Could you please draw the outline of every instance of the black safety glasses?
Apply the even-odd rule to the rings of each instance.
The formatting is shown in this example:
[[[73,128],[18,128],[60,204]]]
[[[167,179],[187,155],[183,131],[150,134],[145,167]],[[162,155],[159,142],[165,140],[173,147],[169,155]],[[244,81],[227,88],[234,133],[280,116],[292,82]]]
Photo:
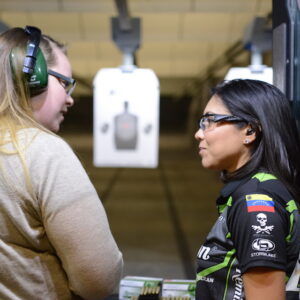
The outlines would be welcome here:
[[[48,74],[55,77],[63,87],[65,90],[68,96],[72,96],[71,95],[74,90],[76,86],[76,80],[72,78],[65,76],[59,73],[52,70],[48,70]]]

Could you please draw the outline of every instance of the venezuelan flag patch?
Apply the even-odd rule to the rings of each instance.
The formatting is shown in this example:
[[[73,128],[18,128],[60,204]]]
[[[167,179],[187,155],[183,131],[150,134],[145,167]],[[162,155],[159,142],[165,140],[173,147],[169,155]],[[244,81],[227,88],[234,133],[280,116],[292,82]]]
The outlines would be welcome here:
[[[263,194],[249,194],[251,195],[246,195],[246,199],[247,207],[248,212],[262,211],[271,212],[275,212],[274,202],[272,198],[267,195]]]

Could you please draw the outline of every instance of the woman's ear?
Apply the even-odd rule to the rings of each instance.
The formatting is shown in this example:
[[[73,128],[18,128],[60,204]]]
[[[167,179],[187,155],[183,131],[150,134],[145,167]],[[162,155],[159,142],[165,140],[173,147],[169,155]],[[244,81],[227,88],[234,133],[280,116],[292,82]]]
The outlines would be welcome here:
[[[244,143],[245,144],[250,144],[255,141],[256,137],[256,132],[249,123],[244,129],[245,136]]]
[[[249,128],[247,128],[246,133],[246,135],[251,135],[255,132],[253,128],[251,127]]]

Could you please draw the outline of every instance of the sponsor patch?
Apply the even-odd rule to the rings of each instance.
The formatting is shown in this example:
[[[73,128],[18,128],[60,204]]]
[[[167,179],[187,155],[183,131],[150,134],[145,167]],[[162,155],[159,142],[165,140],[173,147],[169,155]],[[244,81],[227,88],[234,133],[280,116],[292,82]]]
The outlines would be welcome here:
[[[255,239],[252,243],[252,249],[254,250],[266,252],[271,251],[275,249],[275,244],[271,241],[267,239],[257,238],[259,239]]]
[[[261,212],[257,214],[256,219],[259,224],[260,225],[252,225],[252,229],[257,233],[255,234],[266,234],[270,235],[274,228],[274,225],[268,226],[267,225],[267,215]]]
[[[261,194],[249,194],[251,195],[246,195],[246,199],[247,207],[248,212],[262,211],[271,212],[275,212],[274,203],[273,199],[268,196],[269,195]]]

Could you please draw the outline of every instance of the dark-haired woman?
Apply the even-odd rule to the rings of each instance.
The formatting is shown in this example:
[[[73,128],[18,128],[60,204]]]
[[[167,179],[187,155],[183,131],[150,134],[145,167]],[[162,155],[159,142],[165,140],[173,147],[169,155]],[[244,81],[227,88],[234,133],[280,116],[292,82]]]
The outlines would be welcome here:
[[[298,286],[300,270],[298,260],[300,244],[300,224],[298,206],[300,191],[300,147],[296,125],[291,110],[289,102],[280,90],[269,84],[254,80],[235,80],[222,83],[215,88],[199,122],[199,129],[194,136],[199,142],[199,151],[203,167],[220,171],[225,184],[217,201],[219,217],[197,255],[197,300],[207,300],[211,299],[230,300],[244,299],[251,300],[270,300],[299,299],[299,290]]]

